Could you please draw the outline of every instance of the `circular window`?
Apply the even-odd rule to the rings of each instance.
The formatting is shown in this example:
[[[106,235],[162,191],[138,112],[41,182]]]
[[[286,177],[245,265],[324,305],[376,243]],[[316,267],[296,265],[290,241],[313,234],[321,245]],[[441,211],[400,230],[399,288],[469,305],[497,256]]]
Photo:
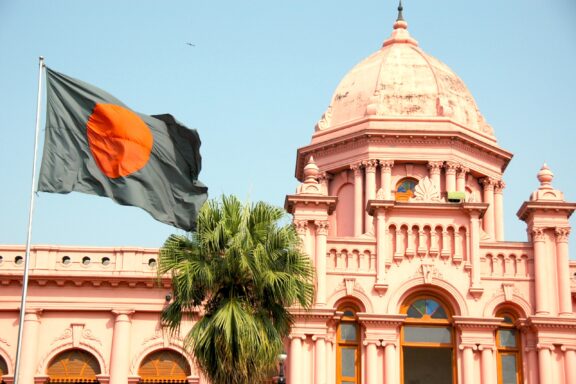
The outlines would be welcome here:
[[[89,265],[91,261],[91,259],[89,257],[85,256],[82,260],[82,264],[85,265]]]
[[[152,258],[148,260],[148,266],[152,268],[156,267],[157,263],[156,259]]]
[[[107,266],[110,264],[110,258],[106,257],[103,257],[102,260],[102,265]]]
[[[16,256],[14,260],[15,264],[19,265],[23,263],[23,257],[21,256]]]
[[[69,256],[65,256],[63,257],[62,258],[62,264],[67,265],[71,263],[71,258]]]
[[[3,256],[0,255],[0,265],[3,261]]]

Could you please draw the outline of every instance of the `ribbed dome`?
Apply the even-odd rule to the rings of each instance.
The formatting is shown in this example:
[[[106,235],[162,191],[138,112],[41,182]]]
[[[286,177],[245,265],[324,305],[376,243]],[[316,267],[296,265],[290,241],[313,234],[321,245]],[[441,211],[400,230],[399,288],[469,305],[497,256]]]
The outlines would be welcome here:
[[[458,125],[481,134],[481,136],[494,140],[492,127],[486,123],[469,91],[461,79],[444,64],[423,52],[407,30],[407,23],[403,20],[398,20],[394,25],[392,36],[384,42],[382,48],[355,66],[342,80],[334,93],[330,106],[316,127],[316,131],[326,131],[370,117],[408,119],[432,118],[452,121]]]

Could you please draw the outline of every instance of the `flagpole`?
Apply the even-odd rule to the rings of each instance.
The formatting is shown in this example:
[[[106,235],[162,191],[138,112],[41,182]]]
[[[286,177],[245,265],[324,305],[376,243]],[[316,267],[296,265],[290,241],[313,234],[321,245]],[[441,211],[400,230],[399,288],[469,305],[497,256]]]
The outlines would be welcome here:
[[[32,173],[31,190],[26,246],[24,262],[24,267],[23,286],[21,300],[19,321],[17,347],[15,362],[14,380],[14,384],[18,384],[19,380],[20,360],[22,346],[23,332],[23,328],[26,309],[26,301],[28,286],[29,266],[31,242],[33,214],[34,209],[36,182],[36,171],[37,155],[40,121],[41,101],[42,79],[42,74],[44,67],[44,57],[40,56],[39,62],[38,86],[36,116],[35,128],[34,149]]]

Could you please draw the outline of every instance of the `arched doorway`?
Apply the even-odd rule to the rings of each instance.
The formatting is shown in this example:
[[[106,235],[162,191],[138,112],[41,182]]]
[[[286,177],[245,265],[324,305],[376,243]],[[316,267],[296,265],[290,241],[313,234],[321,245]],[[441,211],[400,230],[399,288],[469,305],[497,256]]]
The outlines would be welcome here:
[[[7,375],[8,373],[8,369],[6,361],[0,355],[0,383],[4,383],[3,379],[4,375]]]
[[[185,356],[175,351],[168,349],[163,349],[151,353],[144,358],[140,366],[138,373],[140,377],[140,382],[150,384],[173,383],[188,383],[187,379],[191,374],[191,368]]]
[[[410,297],[402,307],[402,313],[408,315],[401,332],[402,351],[401,355],[402,367],[402,379],[404,384],[456,384],[455,363],[454,332],[450,322],[451,312],[447,305],[436,296],[424,294]]]
[[[62,383],[75,384],[98,383],[97,375],[101,373],[100,365],[95,357],[90,353],[81,349],[70,349],[57,354],[50,362],[47,369],[48,383]]]

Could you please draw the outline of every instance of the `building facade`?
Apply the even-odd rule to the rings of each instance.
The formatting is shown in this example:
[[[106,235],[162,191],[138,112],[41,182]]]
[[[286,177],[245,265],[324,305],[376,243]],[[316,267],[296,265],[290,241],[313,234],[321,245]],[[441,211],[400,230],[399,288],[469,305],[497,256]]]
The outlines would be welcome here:
[[[465,84],[445,65],[421,50],[408,31],[407,23],[399,16],[382,48],[354,67],[341,81],[325,114],[318,123],[310,144],[298,150],[295,174],[301,183],[295,194],[286,197],[286,207],[316,268],[316,298],[312,310],[293,309],[296,321],[286,345],[288,382],[294,384],[400,384],[493,384],[565,384],[576,383],[576,262],[569,260],[570,217],[576,205],[565,201],[562,192],[553,188],[553,173],[544,165],[537,175],[540,185],[518,211],[518,217],[527,223],[528,242],[505,241],[503,214],[503,174],[513,155],[499,146],[491,126],[485,122]],[[70,382],[123,383],[206,383],[185,350],[182,335],[169,335],[159,325],[159,313],[171,298],[169,281],[156,279],[157,249],[36,246],[32,249],[30,284],[22,345],[21,384]],[[0,381],[13,383],[24,252],[21,246],[0,246]],[[193,322],[193,318],[181,328],[183,335]]]

